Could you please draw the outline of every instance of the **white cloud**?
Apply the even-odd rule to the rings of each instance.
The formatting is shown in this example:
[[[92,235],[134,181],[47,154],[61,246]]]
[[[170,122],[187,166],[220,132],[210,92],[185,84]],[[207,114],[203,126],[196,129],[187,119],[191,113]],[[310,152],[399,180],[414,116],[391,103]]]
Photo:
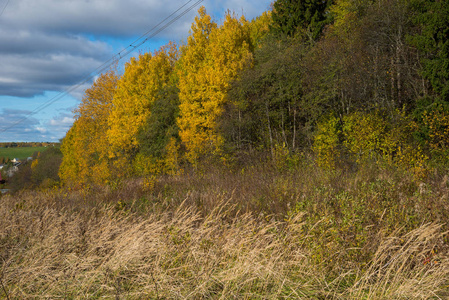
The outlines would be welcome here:
[[[130,37],[142,34],[187,2],[183,0],[160,1],[154,0],[131,0],[125,1],[119,0],[16,0],[11,2],[2,17],[3,21],[17,29],[26,29],[33,28],[39,31],[51,33],[76,34],[80,33],[98,36],[113,36]],[[172,34],[179,29],[179,24],[174,24],[168,31]],[[194,4],[193,0],[189,5]]]
[[[37,126],[37,127],[34,128],[42,134],[47,133],[47,129],[46,128]]]
[[[35,141],[57,141],[65,136],[66,132],[70,129],[74,121],[73,114],[65,111],[60,112],[57,116],[45,122],[41,122],[33,116],[31,111],[24,110],[4,109],[0,109],[0,142],[9,142],[14,141],[18,142]]]
[[[41,132],[35,127],[39,127],[39,121],[31,116],[31,111],[26,110],[8,109],[0,109],[0,142],[23,141],[39,141],[41,136]]]
[[[50,120],[49,124],[52,126],[65,126],[69,125],[70,126],[72,125],[74,121],[73,117],[69,117],[65,116],[67,117],[62,117],[62,119],[57,119],[59,120],[54,119]]]
[[[65,136],[65,135],[72,125],[74,121],[73,113],[63,112],[61,112],[61,113],[50,120],[46,123],[45,124],[46,129],[47,127],[48,132],[51,137],[51,141],[57,141]]]
[[[186,2],[180,0],[165,2],[150,0],[146,1],[138,0],[76,0],[15,0],[10,3],[0,19],[0,52],[1,58],[0,63],[0,96],[5,95],[23,97],[29,97],[42,94],[46,91],[62,91],[79,82],[116,54],[114,48],[108,43],[120,40],[125,41],[131,38],[132,42]],[[181,22],[176,22],[158,36],[163,38],[174,37],[179,38],[188,31]],[[76,97],[80,96],[81,92],[75,92]],[[195,13],[192,10],[190,20]]]
[[[160,1],[152,0],[43,0],[15,0],[10,3],[0,19],[0,54],[2,58],[0,62],[0,95],[27,97],[39,94],[49,90],[60,91],[78,82],[115,54],[114,49],[108,43],[117,39],[133,41],[159,23],[166,17],[188,2],[184,0]],[[210,14],[218,13],[219,19],[228,8],[239,14],[244,13],[251,18],[267,8],[269,1],[241,0],[215,1],[207,0],[203,2]],[[187,37],[189,29],[198,8],[196,8],[158,34],[157,39],[178,41]],[[196,2],[192,0],[178,14]]]

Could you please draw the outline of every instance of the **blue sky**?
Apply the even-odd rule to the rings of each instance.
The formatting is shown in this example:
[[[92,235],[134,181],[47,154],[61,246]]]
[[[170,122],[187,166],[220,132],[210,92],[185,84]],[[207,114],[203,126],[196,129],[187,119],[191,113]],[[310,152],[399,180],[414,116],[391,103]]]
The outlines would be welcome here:
[[[159,1],[153,0],[0,0],[0,69],[0,142],[21,141],[37,142],[46,141],[57,141],[62,138],[73,123],[73,109],[79,104],[85,90],[92,82],[79,83],[104,63],[189,1],[185,9],[198,1],[178,0]],[[169,41],[184,42],[200,5],[204,6],[219,24],[227,9],[251,19],[268,10],[272,0],[204,0],[201,4],[136,50],[138,52],[154,51]],[[119,67],[129,60],[132,54],[120,61]]]

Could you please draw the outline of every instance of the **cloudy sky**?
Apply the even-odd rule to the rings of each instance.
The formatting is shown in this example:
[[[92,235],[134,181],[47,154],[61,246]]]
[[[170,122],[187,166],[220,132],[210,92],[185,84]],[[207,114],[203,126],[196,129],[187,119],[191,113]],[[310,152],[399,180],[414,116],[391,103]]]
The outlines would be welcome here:
[[[199,1],[178,0],[0,0],[0,142],[19,141],[57,141],[62,138],[73,123],[73,110],[81,99],[85,89],[91,85],[91,81],[83,83],[84,79],[94,74],[99,67],[116,55],[173,13],[182,7],[175,16],[179,15]],[[165,44],[170,40],[180,42],[186,40],[191,25],[199,7],[203,5],[219,24],[227,8],[251,19],[268,10],[271,0],[204,0],[203,2],[134,51],[130,55],[143,51],[152,51]],[[127,56],[119,62],[122,66],[131,56]]]

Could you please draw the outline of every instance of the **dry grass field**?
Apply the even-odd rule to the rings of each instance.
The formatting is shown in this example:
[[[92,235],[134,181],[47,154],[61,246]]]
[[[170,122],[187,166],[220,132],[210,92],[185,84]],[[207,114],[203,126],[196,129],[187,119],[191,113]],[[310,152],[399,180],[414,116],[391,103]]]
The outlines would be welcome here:
[[[138,179],[118,182],[102,187],[85,186],[75,190],[59,189],[28,191],[0,196],[0,298],[5,299],[447,299],[449,295],[449,260],[447,226],[448,207],[446,178],[437,177],[427,183],[418,183],[404,176],[382,170],[360,170],[354,173],[324,172],[312,167],[299,166],[293,170],[263,165],[231,172],[213,168],[199,175]]]

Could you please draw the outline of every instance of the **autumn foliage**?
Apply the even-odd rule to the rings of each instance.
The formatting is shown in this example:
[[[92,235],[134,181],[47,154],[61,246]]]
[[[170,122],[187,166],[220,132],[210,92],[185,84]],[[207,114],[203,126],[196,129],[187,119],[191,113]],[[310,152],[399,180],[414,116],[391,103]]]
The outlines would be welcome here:
[[[180,174],[187,168],[220,161],[230,166],[249,153],[265,153],[280,166],[296,161],[301,154],[312,153],[318,166],[333,170],[340,167],[355,168],[365,164],[374,164],[382,168],[396,168],[412,174],[418,180],[425,179],[437,161],[442,162],[447,155],[449,119],[444,99],[447,95],[440,85],[447,80],[444,72],[437,76],[428,70],[432,66],[446,60],[445,55],[435,55],[444,46],[431,44],[426,48],[423,44],[432,34],[445,41],[436,27],[441,14],[432,11],[433,6],[418,0],[393,1],[385,0],[355,2],[347,0],[298,2],[286,0],[277,0],[271,10],[250,21],[227,11],[220,25],[203,8],[199,9],[186,42],[180,46],[170,43],[151,53],[143,53],[129,60],[122,75],[112,72],[102,74],[88,90],[76,113],[76,122],[65,137],[61,150],[65,156],[59,174],[64,183],[107,183],[123,177]]]
[[[61,144],[63,159],[58,172],[63,186],[57,187],[55,152],[39,156],[22,175],[44,190],[0,196],[0,298],[21,298],[249,299],[449,299],[449,257],[448,220],[449,170],[448,39],[448,1],[402,0],[276,0],[269,11],[251,21],[227,11],[220,24],[201,7],[185,43],[171,43],[151,53],[141,53],[126,64],[123,73],[110,71],[99,76],[87,91],[76,112],[76,120]]]
[[[74,124],[65,137],[61,147],[64,157],[60,169],[60,177],[63,182],[82,184],[92,180],[98,183],[102,183],[109,179],[110,174],[108,149],[110,144],[105,133],[108,127],[108,122],[117,85],[118,77],[114,72],[110,71],[100,76],[94,83],[91,88],[87,89],[81,103],[76,111],[76,119]]]
[[[248,23],[243,17],[239,20],[229,12],[225,15],[225,20],[222,26],[218,27],[206,13],[204,9],[200,9],[199,15],[192,26],[191,35],[188,39],[186,46],[181,49],[182,53],[178,72],[179,80],[180,116],[178,120],[181,140],[185,144],[188,158],[194,164],[200,157],[208,153],[219,153],[223,142],[222,138],[216,129],[217,121],[223,112],[223,108],[227,100],[226,96],[232,80],[236,79],[240,70],[250,66],[252,57],[251,52],[251,41]]]

